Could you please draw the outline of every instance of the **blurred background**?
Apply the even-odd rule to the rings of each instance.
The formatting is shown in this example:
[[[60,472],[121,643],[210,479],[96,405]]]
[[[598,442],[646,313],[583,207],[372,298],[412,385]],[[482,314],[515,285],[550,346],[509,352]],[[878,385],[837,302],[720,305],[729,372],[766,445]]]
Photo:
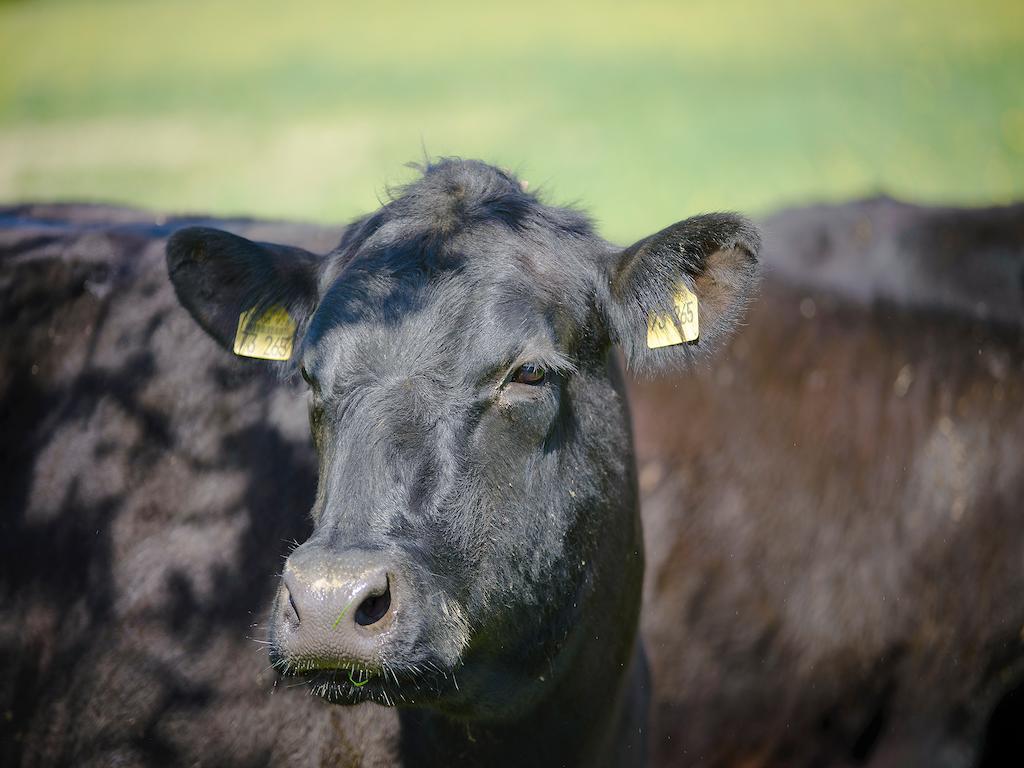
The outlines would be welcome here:
[[[697,211],[725,208],[760,214],[788,204],[886,193],[920,202],[990,203],[1024,197],[1024,3],[1019,0],[861,0],[844,3],[697,1],[683,2],[520,2],[514,3],[390,2],[180,0],[5,0],[0,6],[0,202],[60,199],[127,203],[166,211],[284,217],[336,223],[375,208],[390,186],[411,178],[406,163],[440,155],[474,156],[510,167],[555,202],[584,204],[611,239],[627,241]]]

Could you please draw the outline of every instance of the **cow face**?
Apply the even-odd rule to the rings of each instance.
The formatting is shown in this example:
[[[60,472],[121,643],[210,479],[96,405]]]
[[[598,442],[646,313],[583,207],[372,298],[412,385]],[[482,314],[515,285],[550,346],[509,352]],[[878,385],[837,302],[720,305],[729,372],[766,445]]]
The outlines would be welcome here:
[[[205,329],[230,349],[243,312],[283,308],[298,327],[289,365],[308,382],[311,431],[320,462],[314,534],[287,558],[271,621],[271,654],[280,670],[309,679],[316,692],[336,702],[425,703],[454,712],[517,709],[537,693],[538,680],[555,685],[595,629],[604,627],[610,662],[621,662],[635,630],[642,561],[627,415],[608,349],[618,343],[628,366],[646,374],[683,366],[715,344],[735,320],[753,282],[757,233],[740,217],[716,214],[683,221],[623,251],[600,240],[579,213],[545,206],[507,174],[480,162],[441,161],[376,213],[350,226],[337,250],[322,258],[289,247],[251,242],[216,229],[179,230],[168,243],[168,265],[179,299]],[[682,287],[699,301],[699,339],[649,346],[650,318],[673,316]]]

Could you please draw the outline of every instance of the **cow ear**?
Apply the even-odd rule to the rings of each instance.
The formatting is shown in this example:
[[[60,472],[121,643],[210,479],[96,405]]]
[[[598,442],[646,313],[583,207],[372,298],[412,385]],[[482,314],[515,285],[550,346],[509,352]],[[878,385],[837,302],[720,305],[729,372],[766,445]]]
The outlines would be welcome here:
[[[318,301],[318,281],[320,258],[297,247],[255,242],[224,231],[201,227],[188,227],[174,233],[167,243],[166,252],[168,272],[179,300],[203,329],[224,347],[244,356],[275,360],[290,359],[295,332],[307,322]],[[269,335],[254,339],[256,332]]]
[[[612,341],[621,347],[628,369],[645,376],[680,369],[719,346],[738,323],[756,284],[760,235],[750,222],[739,215],[718,213],[696,216],[675,224],[627,248],[614,256],[608,275],[605,313]]]

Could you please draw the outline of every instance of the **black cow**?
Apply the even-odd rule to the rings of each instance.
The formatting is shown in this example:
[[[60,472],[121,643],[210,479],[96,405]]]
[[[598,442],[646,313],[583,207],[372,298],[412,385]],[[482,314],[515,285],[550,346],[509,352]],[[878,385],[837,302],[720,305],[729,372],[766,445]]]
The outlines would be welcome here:
[[[191,227],[176,233],[167,244],[169,274],[182,303],[214,338],[235,351],[284,357],[297,324],[294,358],[311,391],[310,422],[320,466],[312,536],[288,556],[270,625],[270,652],[275,666],[332,702],[403,705],[403,751],[421,765],[622,765],[642,762],[644,661],[634,637],[640,607],[643,558],[630,432],[620,378],[609,354],[613,342],[622,347],[628,366],[648,373],[680,368],[715,345],[735,323],[753,285],[759,235],[737,215],[706,215],[680,222],[623,250],[596,237],[588,220],[577,212],[544,206],[507,173],[476,161],[447,160],[434,164],[381,210],[350,227],[337,248],[324,258],[286,246],[256,243],[218,230]],[[699,297],[699,340],[649,348],[648,319],[673,312],[677,294],[684,289]],[[280,312],[284,340],[240,318]]]
[[[1021,277],[1024,255],[1024,206],[972,211],[920,208],[884,201],[786,213],[767,222],[766,281],[741,333],[711,365],[630,387],[648,559],[642,625],[653,680],[649,741],[654,765],[1015,765],[1020,754],[1022,575],[1019,509],[1024,391]],[[164,270],[164,238],[187,224],[214,225],[254,240],[274,240],[325,253],[343,236],[339,230],[250,221],[167,220],[124,209],[74,206],[0,208],[0,434],[0,760],[2,765],[390,765],[403,763],[402,725],[394,708],[328,706],[270,670],[261,641],[288,541],[308,539],[316,478],[301,381],[278,380],[270,365],[221,352],[176,303]]]

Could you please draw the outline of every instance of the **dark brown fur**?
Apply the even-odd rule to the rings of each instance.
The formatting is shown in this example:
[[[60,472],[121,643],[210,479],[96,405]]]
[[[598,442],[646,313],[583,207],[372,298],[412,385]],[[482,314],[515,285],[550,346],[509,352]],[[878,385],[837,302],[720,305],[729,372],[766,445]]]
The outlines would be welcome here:
[[[652,746],[656,764],[945,766],[968,765],[977,759],[992,706],[1024,676],[1024,295],[1024,207],[972,212],[918,209],[885,200],[781,216],[766,223],[766,282],[740,333],[714,363],[685,377],[633,385],[632,399],[648,558],[642,627],[653,670]],[[907,274],[902,296],[869,285],[888,286],[886,272]],[[972,311],[984,303],[1001,321],[985,320]],[[849,279],[829,281],[819,271],[836,273],[839,264]]]

